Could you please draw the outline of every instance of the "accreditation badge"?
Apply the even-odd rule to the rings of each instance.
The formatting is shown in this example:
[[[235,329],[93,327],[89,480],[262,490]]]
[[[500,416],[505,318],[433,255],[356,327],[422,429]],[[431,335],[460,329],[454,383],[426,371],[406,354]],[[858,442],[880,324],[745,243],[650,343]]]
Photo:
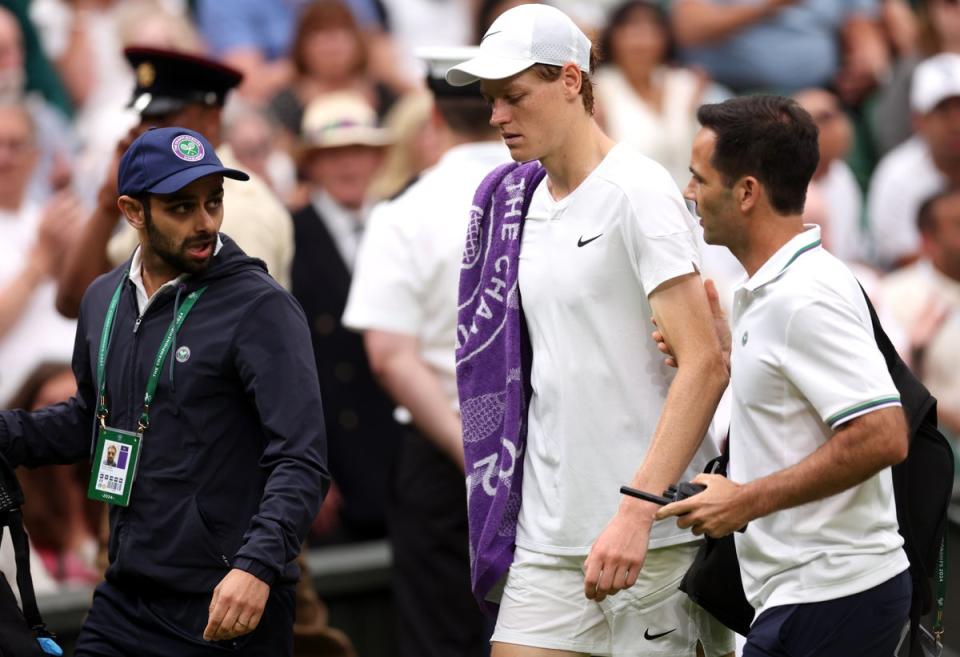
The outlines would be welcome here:
[[[137,467],[142,434],[112,428],[104,426],[99,428],[88,490],[88,498],[120,506],[128,506]]]

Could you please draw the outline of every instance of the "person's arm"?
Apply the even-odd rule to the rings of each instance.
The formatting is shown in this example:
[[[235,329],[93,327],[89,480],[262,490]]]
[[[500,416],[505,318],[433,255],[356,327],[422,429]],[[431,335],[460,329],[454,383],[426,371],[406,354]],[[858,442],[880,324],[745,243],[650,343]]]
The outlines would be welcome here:
[[[295,300],[287,293],[272,289],[254,303],[240,323],[234,338],[234,363],[248,397],[256,405],[266,440],[259,466],[269,472],[258,512],[251,520],[240,547],[232,560],[233,568],[214,590],[204,637],[208,640],[224,640],[253,631],[260,619],[271,586],[287,564],[296,558],[310,525],[317,513],[330,481],[326,460],[326,439],[318,378],[307,321]]]
[[[829,497],[862,483],[880,471],[905,460],[908,448],[908,432],[903,410],[898,406],[879,410],[857,417],[842,425],[830,439],[796,465],[744,484],[735,483],[719,475],[700,475],[692,481],[708,486],[706,490],[685,500],[665,506],[657,514],[657,520],[678,515],[677,525],[682,528],[691,527],[693,532],[718,538],[738,530],[752,520],[772,513]]]
[[[98,192],[96,207],[80,230],[77,238],[70,243],[63,256],[63,263],[59,273],[57,283],[56,306],[59,313],[68,318],[76,318],[79,312],[80,303],[87,288],[98,276],[112,269],[107,253],[107,246],[121,216],[117,203],[117,174],[121,157],[136,137],[147,128],[137,125],[117,145],[112,163]]]
[[[798,0],[766,0],[755,3],[731,4],[716,4],[708,0],[679,0],[671,12],[671,20],[677,43],[682,47],[693,47],[705,45],[728,38],[743,29],[768,18],[787,6],[795,4]]]
[[[66,464],[76,462],[90,455],[93,438],[96,403],[95,384],[84,331],[84,324],[82,316],[77,327],[72,366],[77,383],[77,394],[70,399],[32,412],[21,409],[0,412],[0,451],[13,466],[24,465],[30,467],[51,464]]]
[[[877,18],[863,13],[854,13],[845,22],[841,31],[844,55],[841,69],[837,76],[836,85],[839,95],[847,105],[856,105],[888,74],[891,65],[890,54],[882,24]]]
[[[464,460],[460,419],[452,407],[434,370],[419,356],[419,343],[416,337],[382,330],[366,330],[364,334],[364,343],[372,371],[396,403],[404,407],[411,413],[414,423],[429,440],[463,470]]]
[[[678,372],[670,386],[665,404],[645,458],[629,484],[634,487],[651,492],[658,492],[677,482],[698,449],[729,379],[729,373],[713,323],[710,307],[699,274],[691,273],[668,281],[657,288],[648,298],[659,329],[666,336],[673,350]],[[585,593],[588,598],[600,600],[634,584],[645,559],[650,531],[656,509],[654,504],[624,496],[617,513],[595,542],[586,561]]]

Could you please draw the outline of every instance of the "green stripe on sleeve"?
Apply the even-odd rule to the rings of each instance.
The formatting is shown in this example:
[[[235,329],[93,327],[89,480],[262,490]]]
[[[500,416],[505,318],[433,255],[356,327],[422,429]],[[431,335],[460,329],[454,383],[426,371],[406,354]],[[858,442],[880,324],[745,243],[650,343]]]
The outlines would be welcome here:
[[[832,427],[839,422],[851,416],[872,408],[896,403],[899,404],[901,400],[899,395],[883,397],[864,402],[858,404],[843,410],[827,418],[826,423],[828,426]]]

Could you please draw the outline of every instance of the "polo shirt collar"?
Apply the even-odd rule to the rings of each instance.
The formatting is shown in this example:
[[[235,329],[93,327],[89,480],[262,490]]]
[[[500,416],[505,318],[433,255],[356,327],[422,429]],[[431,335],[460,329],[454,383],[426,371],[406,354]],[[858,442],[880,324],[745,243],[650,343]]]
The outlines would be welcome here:
[[[820,227],[815,224],[805,224],[805,230],[787,242],[766,261],[757,272],[743,284],[743,288],[752,292],[778,279],[797,259],[807,252],[821,247],[821,234]]]

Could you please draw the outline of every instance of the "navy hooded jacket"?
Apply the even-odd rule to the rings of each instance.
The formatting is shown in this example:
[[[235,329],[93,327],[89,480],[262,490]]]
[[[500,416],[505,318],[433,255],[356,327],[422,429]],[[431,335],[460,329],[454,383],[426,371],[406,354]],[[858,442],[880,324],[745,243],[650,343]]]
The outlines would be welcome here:
[[[144,437],[129,507],[111,507],[108,580],[118,585],[194,594],[210,593],[232,566],[247,571],[269,584],[295,582],[298,576],[295,559],[328,485],[324,425],[318,381],[308,325],[297,302],[268,276],[262,262],[246,256],[232,240],[222,235],[223,245],[206,270],[158,293],[139,318],[135,288],[127,278],[118,307],[106,367],[108,426],[135,432],[142,411],[145,386],[160,343],[180,301],[195,288],[208,286],[185,320],[166,359]],[[79,385],[76,398],[33,413],[18,410],[0,413],[0,448],[13,464],[73,463],[90,455],[94,437],[96,402],[96,363],[100,337],[110,298],[130,266],[130,262],[96,279],[82,299],[72,366]]]

